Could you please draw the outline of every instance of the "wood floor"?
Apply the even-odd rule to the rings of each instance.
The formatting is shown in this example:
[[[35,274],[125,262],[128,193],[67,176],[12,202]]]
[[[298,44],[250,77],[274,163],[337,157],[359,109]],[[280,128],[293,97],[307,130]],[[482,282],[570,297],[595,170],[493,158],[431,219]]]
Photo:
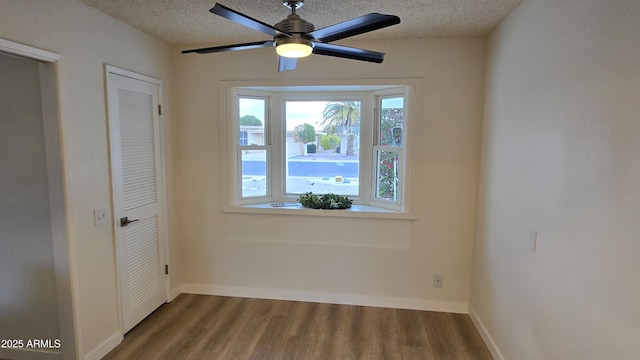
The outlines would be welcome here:
[[[227,360],[242,359],[324,359],[328,360],[349,359],[420,359],[483,360],[492,358],[468,315],[396,309],[299,302],[183,294],[170,303],[162,306],[127,334],[123,342],[103,359],[223,359]]]

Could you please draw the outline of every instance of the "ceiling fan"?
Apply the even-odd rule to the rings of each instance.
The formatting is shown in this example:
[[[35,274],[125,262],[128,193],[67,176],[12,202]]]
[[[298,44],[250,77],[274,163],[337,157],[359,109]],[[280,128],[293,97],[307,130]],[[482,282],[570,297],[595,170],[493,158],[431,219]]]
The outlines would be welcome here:
[[[244,50],[275,46],[278,57],[278,72],[295,69],[299,58],[315,54],[379,63],[384,59],[384,53],[332,44],[330,42],[391,26],[400,23],[400,18],[394,15],[372,13],[340,23],[316,30],[314,26],[296,14],[296,10],[303,6],[304,0],[283,0],[283,5],[291,10],[291,14],[287,18],[272,26],[224,6],[216,3],[210,12],[273,37],[273,40],[228,45],[181,51],[183,54],[190,53],[196,53],[203,54],[228,51]]]

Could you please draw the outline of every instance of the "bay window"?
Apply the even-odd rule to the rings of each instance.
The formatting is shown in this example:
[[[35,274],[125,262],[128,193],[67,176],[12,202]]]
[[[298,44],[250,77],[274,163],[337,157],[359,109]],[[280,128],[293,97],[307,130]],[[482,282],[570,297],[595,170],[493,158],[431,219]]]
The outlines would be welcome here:
[[[224,123],[226,130],[222,132],[226,177],[223,185],[227,195],[225,209],[269,209],[269,205],[276,202],[293,205],[301,194],[312,192],[316,194],[332,193],[347,196],[353,200],[355,211],[408,213],[410,200],[412,131],[415,127],[410,117],[409,105],[413,94],[414,85],[399,80],[397,84],[336,85],[308,86],[249,86],[230,83],[223,87]]]

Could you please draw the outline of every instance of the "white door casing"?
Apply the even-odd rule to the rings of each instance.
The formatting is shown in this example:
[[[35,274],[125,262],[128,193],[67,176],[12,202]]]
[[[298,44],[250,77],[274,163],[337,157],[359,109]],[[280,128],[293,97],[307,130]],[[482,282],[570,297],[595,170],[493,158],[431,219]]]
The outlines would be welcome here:
[[[121,314],[123,334],[127,332],[167,300],[166,249],[166,221],[165,217],[160,126],[160,104],[161,81],[107,65],[107,83],[113,198]]]

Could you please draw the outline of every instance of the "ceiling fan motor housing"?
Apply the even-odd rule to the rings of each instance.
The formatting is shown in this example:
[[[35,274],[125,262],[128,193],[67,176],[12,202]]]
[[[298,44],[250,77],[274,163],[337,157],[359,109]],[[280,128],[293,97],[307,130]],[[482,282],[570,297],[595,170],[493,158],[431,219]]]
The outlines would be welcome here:
[[[299,15],[291,13],[293,14],[288,15],[287,18],[278,23],[273,26],[284,33],[295,34],[306,34],[311,32],[315,29],[314,25],[301,18]]]

